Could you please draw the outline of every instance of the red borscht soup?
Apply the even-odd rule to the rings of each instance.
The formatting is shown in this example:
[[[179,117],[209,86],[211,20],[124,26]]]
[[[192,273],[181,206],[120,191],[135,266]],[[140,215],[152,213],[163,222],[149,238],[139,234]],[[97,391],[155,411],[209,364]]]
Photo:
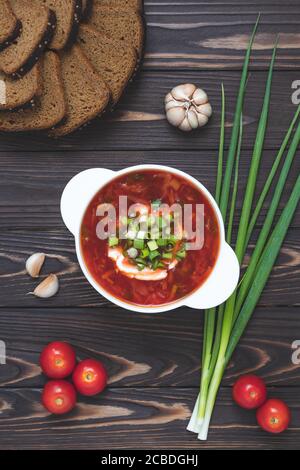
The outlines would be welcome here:
[[[97,193],[90,203],[83,218],[81,229],[81,249],[84,261],[90,273],[98,284],[111,295],[127,303],[147,307],[160,306],[177,301],[190,294],[201,286],[209,276],[217,260],[220,243],[220,234],[218,220],[212,205],[200,189],[182,176],[161,170],[145,170],[129,172],[112,180]],[[126,202],[126,210],[120,206],[120,199]],[[101,234],[106,226],[106,238]],[[198,214],[203,215],[199,224]],[[201,240],[200,245],[193,243],[197,240]],[[179,216],[180,209],[183,216]]]

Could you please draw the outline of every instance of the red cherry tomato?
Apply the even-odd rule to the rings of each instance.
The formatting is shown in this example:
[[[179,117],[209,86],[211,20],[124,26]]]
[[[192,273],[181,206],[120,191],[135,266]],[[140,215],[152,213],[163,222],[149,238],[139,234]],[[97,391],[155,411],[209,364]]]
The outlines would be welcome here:
[[[62,379],[67,377],[72,374],[76,364],[76,355],[74,350],[68,343],[62,342],[53,342],[46,346],[43,350],[40,357],[40,364],[44,374],[50,378],[57,379]]]
[[[266,402],[267,396],[267,390],[264,381],[260,378],[254,375],[246,375],[238,379],[233,388],[233,398],[236,403],[241,407],[247,409],[254,409],[258,408]]]
[[[79,363],[76,368],[73,374],[73,382],[78,392],[86,396],[92,396],[97,394],[103,391],[107,384],[107,373],[105,367],[98,361],[92,359],[88,359]]]
[[[282,400],[274,399],[269,399],[257,412],[257,421],[261,428],[266,431],[270,433],[277,434],[281,433],[287,429],[290,423],[291,419],[291,415],[290,411],[288,407]]]
[[[56,381],[50,381],[45,385],[42,396],[42,402],[45,408],[50,412],[54,414],[64,414],[69,412],[75,407],[76,403],[76,392],[74,386],[68,382],[61,380]]]

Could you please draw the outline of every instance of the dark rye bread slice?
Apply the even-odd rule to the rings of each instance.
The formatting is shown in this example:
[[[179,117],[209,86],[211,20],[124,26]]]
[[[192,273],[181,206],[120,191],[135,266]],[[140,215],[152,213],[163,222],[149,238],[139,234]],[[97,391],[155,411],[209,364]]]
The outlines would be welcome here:
[[[130,8],[136,11],[141,13],[143,10],[143,0],[94,0],[95,4],[100,4],[98,5],[105,6],[114,7],[126,9]]]
[[[0,0],[0,51],[3,50],[11,44],[16,38],[19,34],[21,29],[21,22],[17,18],[14,13],[8,0]]]
[[[68,44],[76,39],[76,35],[82,12],[82,0],[40,0],[44,5],[54,11],[56,17],[57,23],[53,37],[49,47],[55,50],[60,50],[67,46]]]
[[[91,63],[103,78],[111,93],[113,105],[115,105],[120,99],[126,86],[134,73],[137,63],[137,56],[134,48],[107,36],[99,32],[91,26],[82,24],[79,29],[78,41]]]
[[[109,102],[110,96],[109,90],[102,78],[93,67],[83,52],[79,45],[74,45],[71,49],[61,53],[62,73],[68,110],[67,115],[63,123],[48,134],[52,137],[60,137],[71,133],[77,129],[82,127],[95,117],[102,114]]]
[[[139,14],[132,10],[125,11],[120,9],[115,9],[112,11],[111,7],[104,6],[104,7],[94,4],[88,22],[91,26],[95,27],[98,31],[107,35],[114,39],[121,41],[126,45],[130,45],[135,48],[140,58],[142,56],[144,43],[144,26],[142,18]]]
[[[36,63],[51,40],[53,35],[56,22],[55,14],[38,0],[10,0],[11,5],[15,15],[22,21],[22,30],[20,35],[14,43],[6,49],[0,53],[0,70],[7,74],[16,77],[24,76]]]
[[[6,111],[0,111],[0,130],[7,132],[35,131],[40,130],[45,130],[53,127],[62,121],[66,114],[67,108],[65,100],[62,78],[61,74],[60,59],[56,53],[49,51],[44,53],[42,68],[43,66],[43,90],[38,102],[34,108],[16,112]]]
[[[41,94],[43,87],[41,62],[40,62],[34,66],[30,72],[23,77],[17,80],[12,79],[1,72],[0,73],[0,82],[5,90],[5,102],[0,103],[0,110],[14,110],[34,105],[36,100]]]

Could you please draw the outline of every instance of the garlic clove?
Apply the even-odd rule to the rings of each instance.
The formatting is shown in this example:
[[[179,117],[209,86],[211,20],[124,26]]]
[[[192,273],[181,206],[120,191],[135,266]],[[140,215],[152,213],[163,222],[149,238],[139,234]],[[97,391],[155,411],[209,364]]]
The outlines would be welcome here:
[[[171,93],[174,99],[182,101],[189,100],[191,99],[196,89],[196,86],[192,84],[185,84],[175,87],[171,92]]]
[[[209,119],[207,116],[201,113],[199,113],[197,114],[198,118],[198,127],[202,127],[206,125]]]
[[[26,270],[29,275],[33,278],[37,278],[39,276],[40,272],[45,260],[45,254],[43,253],[35,253],[28,258],[26,262]]]
[[[212,108],[210,104],[211,103],[207,103],[203,105],[197,107],[197,111],[202,114],[203,114],[208,117],[208,118],[212,116]]]
[[[51,274],[38,285],[32,293],[29,293],[37,297],[45,299],[53,297],[58,291],[59,289],[59,283],[57,275]]]
[[[174,100],[174,99],[171,93],[168,93],[165,98],[165,104],[169,103],[169,102]]]
[[[197,114],[194,110],[193,111],[192,109],[188,111],[187,116],[189,123],[192,129],[197,129],[199,126]]]
[[[200,105],[204,104],[208,102],[208,97],[206,93],[203,89],[197,88],[199,89],[196,89],[193,95],[193,101],[194,101],[196,105]]]
[[[192,128],[189,121],[187,116],[186,115],[185,119],[184,119],[179,127],[179,129],[183,131],[188,132],[192,131]]]
[[[173,126],[179,127],[182,122],[185,118],[186,114],[186,110],[184,108],[180,107],[176,107],[171,109],[167,112],[167,118],[170,124],[175,125]]]
[[[165,107],[166,111],[167,111],[173,108],[178,107],[182,107],[182,102],[177,101],[173,99],[171,100],[173,101],[168,102]]]

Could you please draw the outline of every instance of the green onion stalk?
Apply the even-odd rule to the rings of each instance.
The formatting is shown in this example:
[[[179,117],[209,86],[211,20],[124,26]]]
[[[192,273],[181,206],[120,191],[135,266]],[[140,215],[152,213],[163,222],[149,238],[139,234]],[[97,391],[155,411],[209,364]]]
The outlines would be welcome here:
[[[245,274],[236,290],[227,302],[216,309],[208,310],[205,315],[204,342],[203,349],[202,372],[200,392],[188,427],[190,431],[198,433],[200,440],[206,440],[217,395],[225,369],[244,330],[255,308],[276,260],[299,200],[299,177],[288,203],[271,235],[271,230],[288,175],[300,142],[300,123],[293,138],[278,180],[277,186],[255,249]],[[262,156],[269,114],[272,80],[277,48],[276,40],[269,71],[264,100],[256,137],[235,248],[236,254],[241,266],[254,228],[292,135],[300,113],[300,106],[297,110],[268,176],[258,202],[251,217],[258,173]],[[222,118],[216,195],[224,220],[227,220],[229,194],[232,184],[232,174],[234,169],[232,197],[227,230],[227,242],[231,243],[233,222],[238,188],[238,172],[242,141],[242,111],[247,80],[247,73],[252,47],[258,24],[257,21],[246,53],[227,162],[223,182],[222,176],[224,145],[225,99],[224,90],[222,86]]]
[[[239,140],[241,119],[248,77],[248,72],[251,55],[251,51],[258,26],[260,17],[258,17],[246,53],[237,101],[233,125],[230,145],[224,178],[222,183],[223,171],[223,162],[225,129],[225,97],[224,88],[222,85],[222,114],[219,153],[218,169],[216,191],[216,200],[220,207],[220,210],[224,220],[226,220],[228,207],[228,203],[232,176]],[[208,392],[210,375],[210,365],[211,359],[215,359],[212,349],[215,327],[215,320],[217,310],[214,308],[205,312],[204,340],[201,383],[199,395],[196,404],[197,413],[194,413],[188,426],[188,430],[199,433],[202,426],[205,414],[206,400]],[[219,334],[221,333],[220,326],[222,313],[219,312],[218,319]]]

